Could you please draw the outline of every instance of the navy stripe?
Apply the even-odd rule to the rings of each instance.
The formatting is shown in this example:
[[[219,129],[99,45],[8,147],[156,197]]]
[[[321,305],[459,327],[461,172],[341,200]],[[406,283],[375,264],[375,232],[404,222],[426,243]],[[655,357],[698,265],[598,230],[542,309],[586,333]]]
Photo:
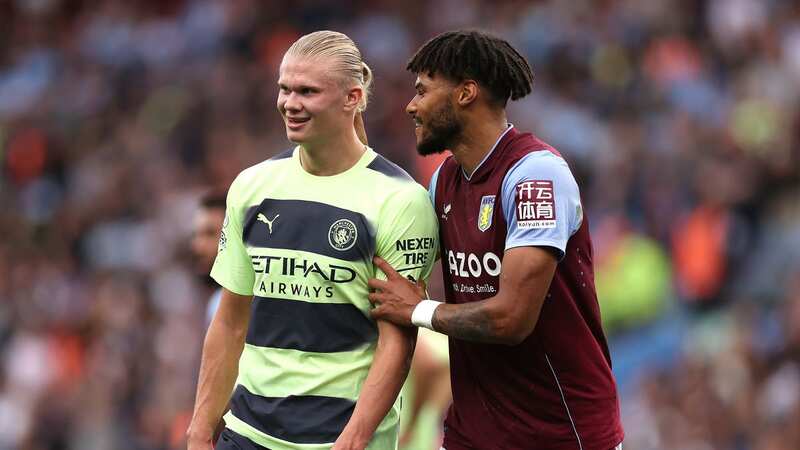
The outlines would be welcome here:
[[[252,314],[246,339],[247,343],[256,346],[298,350],[313,352],[337,352],[353,350],[378,339],[376,324],[352,304],[315,303],[302,301],[260,297],[255,296],[251,306]]]
[[[216,443],[213,447],[214,450],[270,450],[269,448],[262,446],[239,434],[234,432],[229,428],[225,428],[220,435]]]
[[[314,444],[331,443],[336,440],[351,417],[356,402],[341,398],[317,396],[264,397],[252,393],[242,386],[238,384],[231,398],[230,404],[231,410],[235,416],[262,432],[274,437],[287,441],[300,444]]]
[[[405,179],[413,181],[413,178],[404,170],[394,163],[377,153],[375,159],[366,167],[373,170],[374,170],[390,177]]]
[[[371,261],[375,251],[375,234],[364,216],[359,213],[320,202],[297,200],[264,199],[261,204],[252,207],[246,212],[243,230],[243,241],[254,247],[300,250],[349,261]],[[348,231],[347,226],[354,227],[355,233]],[[271,221],[271,226],[263,220]],[[344,234],[337,236],[337,231]]]

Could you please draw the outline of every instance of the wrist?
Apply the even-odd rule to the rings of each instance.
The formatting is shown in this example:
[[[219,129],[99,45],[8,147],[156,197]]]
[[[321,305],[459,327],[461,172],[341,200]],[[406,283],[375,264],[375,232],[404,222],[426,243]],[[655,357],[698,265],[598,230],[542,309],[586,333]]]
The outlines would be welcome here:
[[[365,432],[361,427],[353,426],[347,426],[342,432],[337,441],[346,442],[357,448],[364,448],[369,443],[372,433]]]
[[[210,442],[213,438],[215,430],[209,426],[202,426],[197,424],[191,423],[186,433],[188,439],[198,441],[208,441]]]
[[[411,319],[412,324],[418,327],[424,327],[433,330],[432,322],[435,311],[443,303],[428,299],[424,299],[418,304],[417,304],[412,312]]]

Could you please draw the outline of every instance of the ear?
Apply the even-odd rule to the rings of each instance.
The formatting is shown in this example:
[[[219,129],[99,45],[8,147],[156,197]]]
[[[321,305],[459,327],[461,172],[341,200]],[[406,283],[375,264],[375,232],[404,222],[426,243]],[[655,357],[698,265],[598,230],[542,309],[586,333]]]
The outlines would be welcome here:
[[[467,80],[463,81],[459,83],[456,89],[456,100],[459,105],[463,107],[468,105],[472,103],[477,99],[479,88],[477,83],[473,80]]]
[[[344,105],[344,109],[347,111],[357,110],[362,98],[364,93],[363,88],[359,87],[353,87],[346,91],[346,96]]]

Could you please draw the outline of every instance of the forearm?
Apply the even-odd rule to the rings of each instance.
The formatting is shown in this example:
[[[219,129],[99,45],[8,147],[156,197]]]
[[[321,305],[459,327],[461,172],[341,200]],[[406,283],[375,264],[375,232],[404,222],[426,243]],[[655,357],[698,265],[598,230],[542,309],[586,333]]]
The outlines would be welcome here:
[[[456,339],[479,342],[517,345],[529,336],[534,330],[557,266],[557,259],[550,248],[530,247],[516,247],[505,251],[500,277],[498,294],[490,298],[466,303],[433,305],[423,301],[426,295],[422,286],[412,284],[401,276],[381,258],[375,258],[375,264],[388,276],[387,280],[370,279],[368,285],[376,291],[369,294],[370,301],[376,306],[371,312],[372,317],[387,320],[402,325],[414,324],[431,328]]]
[[[416,329],[400,327],[381,321],[379,325],[379,336],[374,358],[368,374],[362,388],[352,416],[342,433],[342,437],[351,438],[365,445],[369,442],[375,430],[394,403],[407,376],[409,371],[416,338]]]
[[[454,338],[469,341],[485,343],[512,345],[518,344],[528,336],[532,331],[538,318],[538,309],[534,313],[536,317],[519,317],[524,314],[531,314],[531,312],[509,307],[506,299],[502,299],[498,296],[480,301],[461,304],[442,304],[436,308],[431,322],[434,330]]]
[[[210,439],[222,415],[226,410],[238,373],[238,361],[243,349],[246,332],[246,326],[226,324],[220,317],[215,317],[210,326],[205,339],[202,356],[194,412],[189,433],[202,437]]]
[[[509,343],[512,339],[513,331],[510,326],[510,321],[495,312],[490,303],[491,299],[463,304],[443,304],[436,308],[432,321],[433,329],[454,338],[463,340],[487,343]]]

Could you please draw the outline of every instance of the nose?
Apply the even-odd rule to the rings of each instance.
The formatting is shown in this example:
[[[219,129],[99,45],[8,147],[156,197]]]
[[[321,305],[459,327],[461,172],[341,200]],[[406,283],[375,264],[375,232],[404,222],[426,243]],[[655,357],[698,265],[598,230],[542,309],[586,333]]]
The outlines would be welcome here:
[[[282,105],[284,110],[293,112],[297,112],[302,110],[302,104],[299,100],[297,95],[291,91],[289,94],[284,94],[283,101]]]
[[[413,116],[417,113],[416,97],[410,101],[406,107],[406,111],[409,115]]]

